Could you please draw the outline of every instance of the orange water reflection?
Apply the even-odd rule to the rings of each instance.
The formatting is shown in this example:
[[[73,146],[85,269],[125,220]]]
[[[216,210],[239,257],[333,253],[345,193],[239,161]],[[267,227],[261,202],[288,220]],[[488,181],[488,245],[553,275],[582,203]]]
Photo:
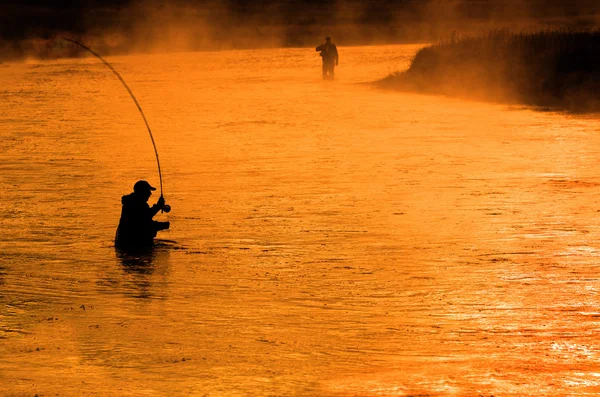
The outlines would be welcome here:
[[[168,217],[173,227],[165,237],[176,242],[142,258],[119,258],[111,245],[120,209],[120,199],[137,179],[157,180],[153,149],[135,106],[111,73],[92,59],[6,67],[1,75],[6,112],[1,115],[0,239],[2,292],[0,391],[5,394],[114,395],[515,395],[592,395],[599,392],[597,334],[597,213],[599,140],[594,117],[581,118],[444,98],[378,91],[362,83],[406,66],[417,45],[342,49],[336,82],[321,82],[319,59],[306,49],[130,56],[109,59],[135,92],[153,129],[161,157],[167,201],[174,207]]]

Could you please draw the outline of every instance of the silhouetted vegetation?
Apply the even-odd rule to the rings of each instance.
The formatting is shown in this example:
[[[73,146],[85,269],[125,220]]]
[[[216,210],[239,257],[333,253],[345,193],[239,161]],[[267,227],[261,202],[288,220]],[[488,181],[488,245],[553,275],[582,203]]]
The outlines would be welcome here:
[[[532,33],[524,32],[515,33],[503,30],[491,32],[478,36],[454,37],[443,42],[423,48],[416,54],[408,70],[392,74],[380,82],[385,87],[497,101],[523,103],[528,105],[557,108],[572,111],[587,111],[600,110],[600,31],[544,31]]]

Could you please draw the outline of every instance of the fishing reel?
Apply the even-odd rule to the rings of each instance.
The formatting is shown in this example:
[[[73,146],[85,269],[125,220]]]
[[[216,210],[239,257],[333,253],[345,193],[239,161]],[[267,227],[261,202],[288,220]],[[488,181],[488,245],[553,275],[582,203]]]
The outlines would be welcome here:
[[[157,205],[162,201],[163,206],[162,204],[161,212],[168,213],[171,211],[171,206],[165,203],[165,201],[163,195],[161,194],[159,201],[158,203],[157,201]]]

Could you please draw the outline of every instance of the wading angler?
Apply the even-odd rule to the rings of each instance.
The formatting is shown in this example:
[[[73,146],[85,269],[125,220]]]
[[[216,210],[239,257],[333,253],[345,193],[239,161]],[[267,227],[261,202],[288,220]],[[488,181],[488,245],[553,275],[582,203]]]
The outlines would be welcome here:
[[[164,202],[162,176],[158,153],[152,132],[140,105],[131,90],[122,77],[104,58],[87,46],[69,38],[62,38],[76,45],[91,53],[105,64],[121,82],[131,96],[141,115],[149,133],[155,153],[158,169],[161,196],[154,206],[150,208],[147,202],[155,189],[147,181],[141,180],[135,183],[133,193],[122,197],[122,211],[115,238],[115,245],[116,249],[136,250],[151,247],[158,231],[170,228],[170,222],[157,222],[152,219],[159,211],[170,212],[171,207]]]
[[[339,62],[339,57],[336,45],[331,42],[331,38],[328,36],[325,38],[326,42],[316,47],[316,51],[321,53],[319,54],[322,58],[322,65],[323,79],[333,79],[335,66],[337,66]]]
[[[147,203],[152,193],[156,188],[152,187],[147,181],[141,180],[136,182],[133,188],[133,193],[122,197],[122,210],[120,219],[115,238],[115,247],[119,249],[131,250],[147,248],[152,246],[154,237],[156,237],[158,231],[164,230],[170,228],[170,222],[162,222],[154,221],[153,218],[157,213],[165,208],[165,201],[162,196],[158,199],[157,203],[151,207]]]

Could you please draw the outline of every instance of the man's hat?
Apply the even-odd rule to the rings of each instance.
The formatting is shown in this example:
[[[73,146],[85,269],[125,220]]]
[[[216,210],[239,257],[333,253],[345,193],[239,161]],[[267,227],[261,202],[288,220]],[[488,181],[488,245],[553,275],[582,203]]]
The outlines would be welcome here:
[[[153,191],[157,189],[153,187],[148,183],[148,182],[144,180],[141,180],[135,183],[133,188],[134,192],[142,192]]]

